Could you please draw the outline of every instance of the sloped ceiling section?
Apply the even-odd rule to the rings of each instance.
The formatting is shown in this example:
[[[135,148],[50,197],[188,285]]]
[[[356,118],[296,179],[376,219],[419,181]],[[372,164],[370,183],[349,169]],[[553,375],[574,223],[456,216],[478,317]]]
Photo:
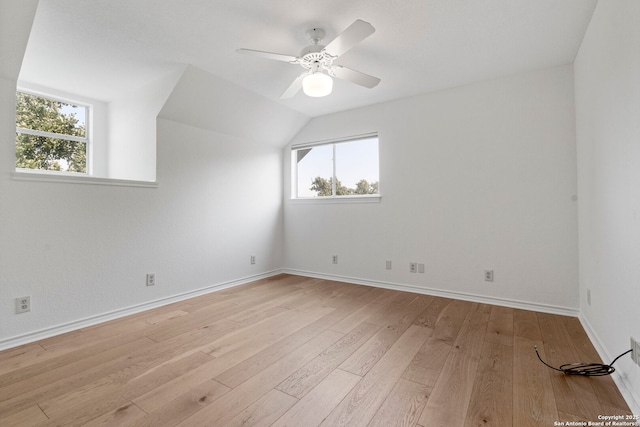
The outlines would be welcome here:
[[[18,1],[4,0],[0,0],[0,77],[12,80],[16,80],[18,77],[38,4],[38,0],[24,0]]]
[[[269,99],[196,67],[188,66],[161,111],[158,117],[175,121],[196,127],[275,146],[283,147],[300,131],[310,119],[308,116],[281,105]]]
[[[185,64],[190,64],[310,117],[318,116],[528,71],[564,65],[573,61],[598,0],[322,0],[188,0],[40,0],[23,64],[20,80],[108,102],[173,72]],[[310,42],[305,34],[311,28],[319,27],[327,31],[323,42],[330,42],[357,19],[370,22],[377,31],[338,59],[336,63],[382,78],[381,83],[371,90],[336,78],[333,94],[323,98],[312,98],[300,93],[290,99],[280,99],[280,95],[303,70],[300,66],[236,53],[237,47],[296,55]],[[11,8],[21,8],[25,0],[0,0],[1,4],[12,3]],[[3,14],[3,19],[14,20],[13,14]],[[29,10],[35,1],[27,0]]]

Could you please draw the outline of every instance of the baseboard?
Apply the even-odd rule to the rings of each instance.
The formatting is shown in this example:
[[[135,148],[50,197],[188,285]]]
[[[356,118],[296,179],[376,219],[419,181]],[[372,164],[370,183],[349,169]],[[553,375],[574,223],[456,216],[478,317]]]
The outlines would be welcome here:
[[[636,415],[640,415],[640,396],[635,396],[632,390],[628,377],[622,375],[620,371],[616,370],[611,376],[621,393],[630,408],[631,412]],[[581,312],[579,319],[589,338],[593,344],[601,359],[606,363],[610,363],[616,355],[613,356],[608,352],[600,339],[593,329],[586,317]],[[618,365],[618,361],[614,367]]]
[[[43,339],[80,329],[141,312],[173,303],[225,289],[284,273],[281,269],[271,271],[234,280],[223,282],[195,290],[182,293],[108,312],[47,328],[0,340],[0,351],[26,344]]]
[[[333,275],[308,271],[284,268],[282,273],[322,279],[331,280],[382,288],[436,296],[507,307],[568,316],[575,317],[579,317],[579,310],[572,308],[520,301],[465,293],[432,288],[415,286],[411,285],[388,282],[337,275]]]

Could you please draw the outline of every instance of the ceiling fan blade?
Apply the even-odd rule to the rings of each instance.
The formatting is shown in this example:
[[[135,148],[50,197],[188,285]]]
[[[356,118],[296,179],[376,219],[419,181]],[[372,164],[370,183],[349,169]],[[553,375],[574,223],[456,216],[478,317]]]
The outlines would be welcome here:
[[[336,57],[341,55],[356,45],[375,32],[375,28],[369,23],[358,19],[340,34],[323,49],[325,51],[331,55]]]
[[[287,99],[291,98],[297,94],[302,87],[302,82],[303,78],[309,74],[305,72],[298,76],[279,98],[283,99]]]
[[[338,78],[349,81],[354,83],[368,88],[372,88],[376,86],[381,80],[378,78],[340,65],[336,65],[331,69],[330,74]]]
[[[244,54],[248,54],[265,58],[270,59],[292,63],[298,63],[298,58],[294,56],[275,53],[261,51],[249,49],[237,49],[236,52]]]

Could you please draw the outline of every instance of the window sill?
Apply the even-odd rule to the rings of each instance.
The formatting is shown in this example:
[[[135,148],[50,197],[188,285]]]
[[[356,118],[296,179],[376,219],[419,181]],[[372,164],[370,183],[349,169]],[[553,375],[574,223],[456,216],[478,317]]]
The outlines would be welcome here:
[[[302,198],[293,198],[289,201],[294,204],[338,204],[369,203],[379,203],[381,200],[381,195],[372,195],[370,196],[344,196],[324,197]]]
[[[122,186],[131,187],[158,188],[158,181],[144,181],[104,178],[85,175],[59,174],[45,173],[36,171],[20,170],[16,170],[11,173],[12,180],[58,183],[85,184],[92,185]]]

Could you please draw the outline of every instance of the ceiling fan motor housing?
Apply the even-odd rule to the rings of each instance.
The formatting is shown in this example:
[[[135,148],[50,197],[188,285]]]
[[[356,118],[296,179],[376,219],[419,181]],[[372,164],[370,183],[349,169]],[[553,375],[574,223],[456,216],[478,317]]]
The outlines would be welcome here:
[[[300,60],[300,65],[306,69],[321,68],[327,68],[331,67],[334,59],[332,56],[325,52],[323,52],[324,46],[320,45],[313,44],[306,47],[301,51],[299,56]]]

